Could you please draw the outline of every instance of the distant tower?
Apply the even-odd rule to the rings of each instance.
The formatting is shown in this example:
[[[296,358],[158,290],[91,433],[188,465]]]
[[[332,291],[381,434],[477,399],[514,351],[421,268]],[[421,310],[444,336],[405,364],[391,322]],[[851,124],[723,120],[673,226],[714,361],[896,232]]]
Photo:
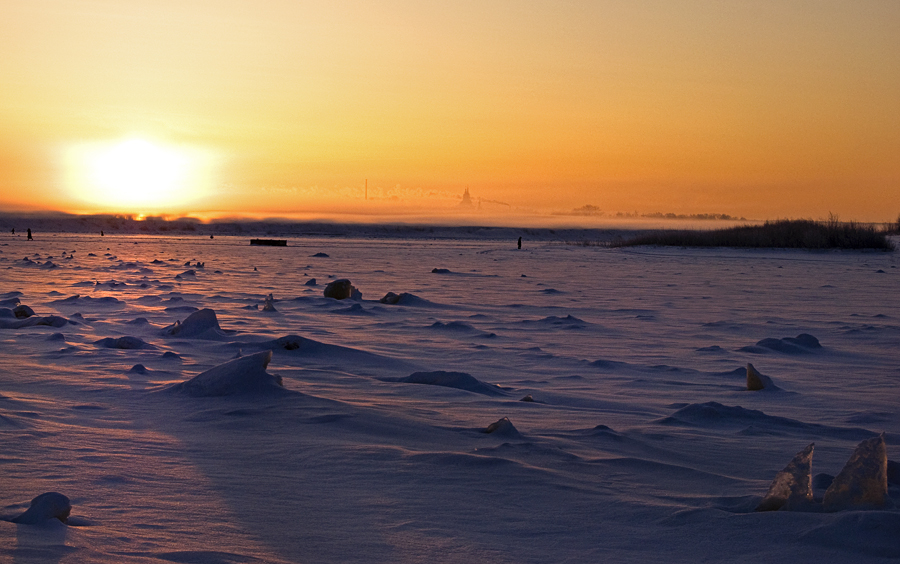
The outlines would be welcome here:
[[[466,187],[460,205],[462,207],[469,207],[469,208],[473,206],[472,200],[471,200],[468,187]]]

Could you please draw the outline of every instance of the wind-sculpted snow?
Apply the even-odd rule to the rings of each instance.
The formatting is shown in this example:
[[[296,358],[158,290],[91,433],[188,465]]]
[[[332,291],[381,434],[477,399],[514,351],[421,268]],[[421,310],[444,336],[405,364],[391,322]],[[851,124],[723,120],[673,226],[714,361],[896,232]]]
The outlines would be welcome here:
[[[365,363],[375,366],[393,363],[392,359],[376,354],[350,347],[325,343],[297,335],[291,334],[276,339],[257,342],[235,342],[229,343],[229,347],[248,351],[271,350],[277,353],[286,353],[292,355],[296,355],[305,359],[330,362],[334,363],[338,362]]]
[[[416,372],[407,377],[394,380],[403,383],[411,383],[454,388],[466,391],[493,396],[503,396],[507,393],[498,386],[482,382],[471,375],[467,373],[446,371],[433,371],[429,372]]]
[[[528,230],[487,230],[503,239],[452,241],[422,233],[413,241],[291,235],[288,248],[250,247],[251,234],[205,233],[221,226],[195,223],[196,231],[132,237],[114,231],[36,238],[0,237],[0,322],[29,323],[54,315],[76,323],[0,330],[0,563],[122,562],[413,563],[667,562],[879,563],[900,557],[900,465],[887,459],[887,489],[870,461],[884,460],[876,447],[852,463],[854,448],[884,432],[886,456],[897,458],[900,430],[896,391],[900,263],[894,253],[817,253],[724,249],[615,249],[530,241]],[[36,494],[53,491],[70,495],[74,510],[66,525],[52,517],[36,527],[13,523]],[[373,299],[337,301],[322,292],[336,278],[350,279]],[[748,363],[763,384],[763,390],[748,391]],[[790,459],[815,440],[815,457]],[[765,498],[780,509],[754,513]],[[844,496],[860,488],[876,495]],[[332,258],[308,258],[323,250]]]
[[[220,340],[227,338],[234,331],[225,331],[219,325],[215,311],[207,308],[192,312],[183,322],[179,321],[163,329],[163,335],[189,339]]]
[[[727,406],[714,401],[700,404],[690,404],[679,409],[670,416],[656,422],[663,425],[683,425],[697,427],[724,429],[741,429],[746,430],[748,425],[753,429],[777,433],[805,435],[856,440],[874,434],[864,429],[847,427],[840,427],[804,422],[785,417],[768,415],[762,411],[735,406]]]
[[[282,379],[278,376],[267,374],[266,369],[272,357],[272,351],[264,351],[235,359],[210,369],[187,381],[168,387],[166,391],[198,397],[241,396],[283,394],[287,392],[283,386]]]

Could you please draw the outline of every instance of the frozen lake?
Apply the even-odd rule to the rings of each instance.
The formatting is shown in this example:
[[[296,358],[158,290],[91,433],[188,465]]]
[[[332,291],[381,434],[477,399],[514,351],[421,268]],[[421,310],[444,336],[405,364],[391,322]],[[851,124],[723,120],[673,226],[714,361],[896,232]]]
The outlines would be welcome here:
[[[287,247],[250,247],[249,238],[101,237],[57,234],[31,241],[9,236],[0,245],[0,309],[25,304],[35,312],[31,322],[0,315],[0,516],[14,518],[41,492],[60,491],[72,502],[70,525],[19,525],[0,520],[0,562],[643,562],[754,561],[764,562],[879,562],[900,558],[900,487],[893,476],[885,509],[753,512],[775,476],[798,452],[814,441],[812,476],[817,500],[828,477],[838,474],[858,443],[884,432],[889,460],[900,459],[900,258],[897,253],[763,250],[586,247],[543,242],[434,240],[290,239]],[[280,377],[285,390],[203,398],[166,389],[237,357],[272,350],[266,373]],[[214,310],[218,325],[199,333],[172,331],[172,325],[205,308]],[[328,281],[350,278],[363,300],[336,300],[322,296]],[[746,364],[771,378],[778,389],[746,391]],[[397,305],[378,303],[386,293],[406,294]],[[482,432],[503,418],[510,420],[493,433]],[[263,310],[270,293],[275,312]]]

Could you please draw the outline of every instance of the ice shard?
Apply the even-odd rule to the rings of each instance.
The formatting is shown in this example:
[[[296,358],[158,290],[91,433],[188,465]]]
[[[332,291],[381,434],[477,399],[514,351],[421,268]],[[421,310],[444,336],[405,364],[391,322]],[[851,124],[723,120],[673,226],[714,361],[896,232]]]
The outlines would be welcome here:
[[[813,498],[811,483],[811,461],[815,443],[811,443],[805,449],[798,453],[786,467],[776,475],[766,495],[757,507],[755,511],[772,511],[781,509],[790,510],[811,502]]]
[[[865,440],[860,443],[842,470],[835,478],[824,494],[823,504],[825,511],[836,511],[844,509],[867,507],[880,507],[885,504],[888,492],[887,468],[888,464],[885,439],[883,432],[880,436]]]

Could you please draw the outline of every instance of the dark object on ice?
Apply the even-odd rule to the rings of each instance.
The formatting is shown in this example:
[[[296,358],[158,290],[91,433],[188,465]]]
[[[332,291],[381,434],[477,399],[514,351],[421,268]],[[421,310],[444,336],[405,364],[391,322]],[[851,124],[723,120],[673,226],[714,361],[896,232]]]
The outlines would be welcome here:
[[[380,303],[393,305],[398,303],[400,300],[400,295],[393,292],[388,292],[384,297],[380,299]]]
[[[521,236],[518,238],[517,247],[519,249],[523,248],[522,247],[522,238]]]
[[[333,298],[338,300],[349,299],[361,299],[362,295],[352,284],[349,279],[338,279],[328,284],[324,290],[324,297],[329,298]]]
[[[432,372],[416,372],[407,377],[398,379],[397,382],[431,385],[454,388],[458,389],[486,395],[504,395],[504,392],[498,386],[484,383],[467,373],[443,371],[434,371]]]
[[[265,239],[251,239],[250,243],[251,245],[274,246],[287,246],[287,240]]]
[[[61,522],[66,523],[71,511],[71,504],[69,498],[62,494],[55,492],[46,492],[32,499],[30,507],[22,514],[11,520],[13,523],[35,525],[54,518],[61,520]]]
[[[303,284],[306,286],[316,286],[317,284],[317,282],[315,278],[311,278],[306,282]]]
[[[533,396],[530,394],[527,395],[519,400],[519,401],[526,402],[534,402]]]
[[[32,233],[30,228],[28,228],[27,231],[27,240],[33,240]]]
[[[318,252],[312,255],[311,256],[311,257],[318,258],[329,258],[329,255],[323,252]]]
[[[22,319],[30,317],[35,315],[35,312],[28,305],[21,304],[13,308],[13,312],[14,316],[18,319]]]
[[[452,272],[448,269],[444,268],[433,268],[432,273],[444,274]]]
[[[214,236],[212,235],[210,235],[210,239],[214,239]]]
[[[104,236],[105,235],[103,230],[101,230],[101,236]]]

